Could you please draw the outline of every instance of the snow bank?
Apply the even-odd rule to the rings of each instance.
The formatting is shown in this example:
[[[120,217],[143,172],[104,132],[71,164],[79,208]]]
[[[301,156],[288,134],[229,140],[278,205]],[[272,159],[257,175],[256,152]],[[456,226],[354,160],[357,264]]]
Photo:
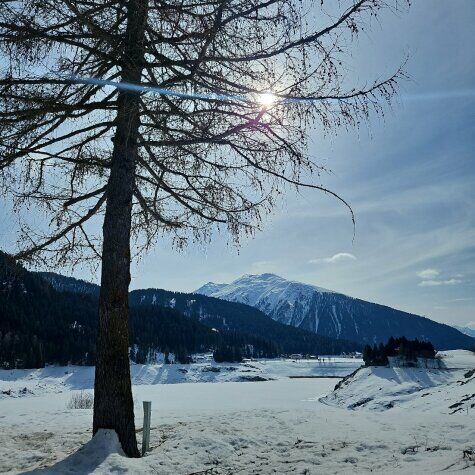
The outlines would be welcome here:
[[[379,411],[383,411],[399,407],[409,407],[423,411],[435,408],[442,413],[450,413],[453,405],[458,403],[468,396],[463,402],[462,406],[468,410],[475,407],[475,375],[470,370],[475,368],[475,355],[468,351],[459,350],[446,352],[443,358],[445,369],[410,368],[400,367],[363,367],[337,384],[334,391],[322,399],[322,403],[353,409],[369,409]]]
[[[120,472],[122,467],[128,464],[133,466],[133,461],[127,459],[122,450],[116,432],[112,430],[99,430],[93,438],[81,447],[74,453],[55,465],[54,466],[35,470],[28,473],[37,474],[63,474],[67,473],[72,474],[109,473]]]
[[[451,369],[469,369],[475,367],[475,355],[472,351],[462,350],[453,350],[451,351],[445,351],[437,353],[437,357],[442,358],[443,363],[446,368]]]

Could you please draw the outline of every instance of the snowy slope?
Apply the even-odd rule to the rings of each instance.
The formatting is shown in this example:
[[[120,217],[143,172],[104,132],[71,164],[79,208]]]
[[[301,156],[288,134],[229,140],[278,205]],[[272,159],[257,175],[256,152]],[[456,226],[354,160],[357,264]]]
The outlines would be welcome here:
[[[385,342],[391,336],[405,336],[409,338],[430,339],[437,349],[447,349],[470,348],[475,346],[475,340],[453,328],[433,321],[429,319],[384,306],[354,298],[315,286],[288,280],[272,274],[245,275],[229,284],[215,284],[211,282],[196,290],[195,293],[247,304],[256,307],[275,320],[285,324],[312,331],[318,334],[334,338],[355,341],[363,344]]]
[[[447,368],[441,370],[414,368],[363,367],[337,384],[335,390],[327,396],[322,398],[321,402],[354,410],[373,410],[380,411],[395,410],[410,406],[421,412],[436,409],[441,413],[452,414],[460,412],[475,414],[475,354],[468,351],[458,350],[447,353],[442,360]]]
[[[199,291],[194,292],[197,293],[204,295],[211,295],[220,291],[222,288],[227,287],[227,284],[222,284],[210,282],[209,282],[201,287],[200,287]]]

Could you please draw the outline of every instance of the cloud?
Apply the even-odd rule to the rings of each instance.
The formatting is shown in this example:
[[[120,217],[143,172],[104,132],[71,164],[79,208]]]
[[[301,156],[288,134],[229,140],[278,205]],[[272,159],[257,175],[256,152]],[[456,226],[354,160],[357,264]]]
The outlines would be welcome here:
[[[438,286],[447,285],[456,285],[461,283],[462,281],[458,279],[452,278],[451,279],[443,280],[425,280],[421,281],[418,285],[422,287]]]
[[[427,269],[420,271],[417,275],[422,279],[434,279],[440,275],[440,273],[438,270],[431,268],[427,268]]]
[[[462,283],[461,276],[463,275],[459,274],[448,279],[443,279],[439,277],[441,273],[438,269],[428,268],[421,271],[416,274],[423,280],[417,285],[422,287],[445,286],[456,285]]]
[[[353,255],[354,254],[343,252],[334,255],[330,257],[320,258],[308,260],[310,264],[327,263],[335,263],[343,261],[354,260],[358,259]]]

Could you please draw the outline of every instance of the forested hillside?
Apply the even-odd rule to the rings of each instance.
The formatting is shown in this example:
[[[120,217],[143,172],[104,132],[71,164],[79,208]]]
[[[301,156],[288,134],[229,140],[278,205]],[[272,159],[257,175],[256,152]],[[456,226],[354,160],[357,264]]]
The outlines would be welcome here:
[[[248,341],[258,337],[264,340],[260,345],[268,355],[273,347],[278,354],[300,353],[315,354],[337,354],[363,349],[359,343],[323,336],[274,321],[259,310],[251,306],[197,294],[175,292],[152,288],[131,291],[129,295],[130,308],[146,306],[164,307],[175,310],[194,319],[207,326],[223,332],[232,332],[236,335],[244,335]],[[79,293],[97,295],[99,291],[98,286],[82,280],[66,277],[52,273],[42,273],[41,275],[56,288]]]
[[[230,330],[262,336],[277,343],[280,353],[336,354],[360,350],[360,344],[344,340],[338,340],[286,325],[271,319],[259,310],[253,307],[236,302],[232,302],[197,294],[174,292],[159,289],[133,290],[129,295],[130,306],[147,305],[159,305],[174,308],[187,315],[194,318],[208,326],[216,328],[221,331]]]
[[[16,264],[5,253],[0,253],[0,367],[6,368],[41,367],[47,364],[74,364],[87,365],[94,364],[97,317],[97,295],[57,290],[40,275],[28,271]],[[240,348],[244,355],[273,357],[278,354],[278,346],[267,338],[230,331],[217,331],[173,309],[155,305],[131,307],[130,326],[131,360],[142,363],[157,352],[174,352],[180,360],[186,361],[190,353],[211,350],[220,346],[234,346]]]

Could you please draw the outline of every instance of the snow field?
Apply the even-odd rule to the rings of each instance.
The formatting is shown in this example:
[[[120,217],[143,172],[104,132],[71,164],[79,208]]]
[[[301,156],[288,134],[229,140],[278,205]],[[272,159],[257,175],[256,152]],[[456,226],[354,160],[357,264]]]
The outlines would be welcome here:
[[[179,383],[212,382],[232,382],[251,381],[257,378],[264,380],[282,379],[291,376],[345,376],[363,364],[361,359],[330,357],[323,357],[318,361],[314,359],[304,360],[280,359],[251,361],[238,364],[226,363],[219,364],[214,362],[211,355],[197,355],[197,363],[165,365],[166,364],[131,365],[131,376],[133,385],[175,384]],[[75,390],[92,389],[94,384],[94,367],[72,366],[63,367],[49,366],[41,369],[9,370],[0,370],[0,398],[20,397],[62,392],[66,390]]]
[[[447,352],[457,369],[440,371],[409,369],[398,369],[397,373],[386,374],[391,368],[361,369],[333,394],[336,379],[290,379],[283,376],[286,370],[278,367],[272,370],[281,376],[272,381],[250,383],[228,382],[219,383],[143,384],[134,386],[137,428],[142,426],[142,400],[152,400],[151,452],[141,459],[133,460],[123,457],[114,433],[104,432],[90,442],[92,409],[67,410],[67,403],[75,389],[65,385],[62,392],[48,391],[39,396],[7,397],[0,400],[0,472],[12,474],[39,468],[37,473],[224,474],[271,474],[294,473],[298,474],[403,473],[409,474],[451,472],[475,473],[475,459],[471,455],[475,448],[475,410],[463,402],[463,410],[456,412],[449,407],[475,392],[474,374],[467,376],[475,366],[475,356],[467,352]],[[366,397],[373,397],[372,402],[348,409],[349,405]],[[382,403],[391,398],[398,398],[392,408],[382,408]],[[417,391],[407,391],[416,384],[423,388]],[[18,378],[14,383],[20,386],[27,380]]]

